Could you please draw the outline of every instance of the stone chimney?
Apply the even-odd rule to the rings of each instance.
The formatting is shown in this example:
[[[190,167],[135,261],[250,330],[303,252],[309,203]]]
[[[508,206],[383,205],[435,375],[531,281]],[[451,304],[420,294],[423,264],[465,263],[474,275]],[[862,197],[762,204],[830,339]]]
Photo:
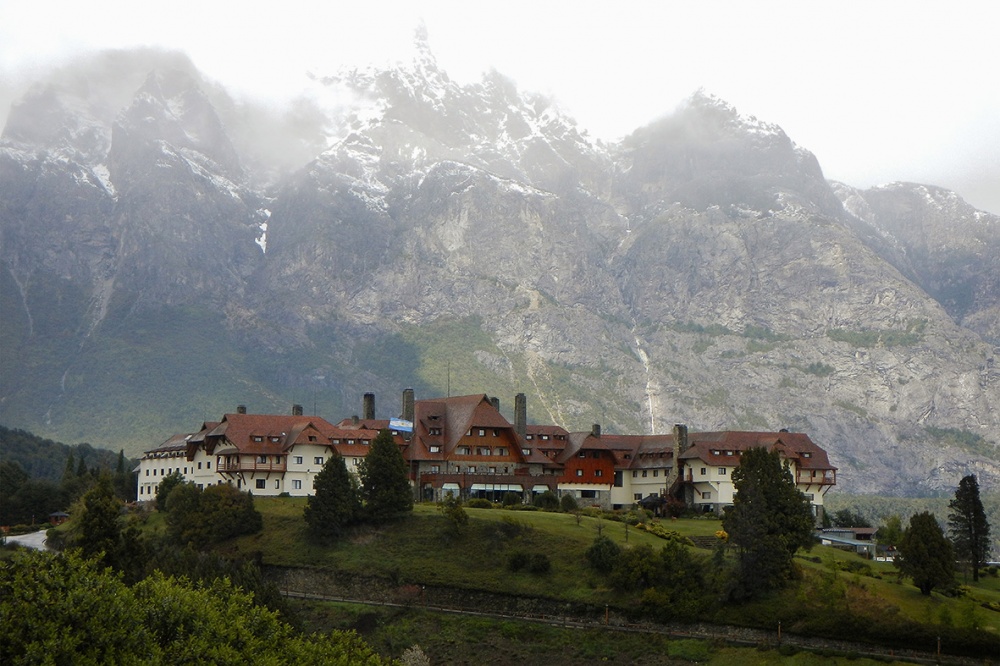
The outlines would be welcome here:
[[[601,425],[599,424],[593,424],[591,434],[595,437],[601,437]]]
[[[363,399],[363,418],[366,420],[375,420],[375,394],[370,392],[364,394]]]
[[[498,411],[500,410],[500,399],[497,397],[490,397],[489,400],[493,407]]]
[[[688,429],[686,425],[682,424],[675,424],[673,428],[673,448],[672,446],[673,459],[671,469],[664,482],[666,488],[669,490],[676,480],[682,477],[684,472],[681,466],[680,454],[690,446],[688,439]]]
[[[676,461],[676,456],[683,452],[689,447],[688,434],[688,429],[686,425],[682,424],[675,424],[673,428],[673,432],[675,455],[675,463]]]
[[[247,413],[247,409],[245,405],[241,404],[237,406],[237,414],[245,414]]]
[[[292,416],[303,416],[303,409],[302,405],[298,404],[293,404],[292,409]]]
[[[415,409],[415,403],[414,390],[411,388],[407,388],[403,390],[402,399],[402,411],[401,418],[412,423],[414,421]],[[404,439],[408,441],[412,438],[412,432],[403,432]]]
[[[515,395],[514,420],[514,425],[515,431],[520,437],[524,438],[526,434],[526,397],[524,393],[519,393]]]

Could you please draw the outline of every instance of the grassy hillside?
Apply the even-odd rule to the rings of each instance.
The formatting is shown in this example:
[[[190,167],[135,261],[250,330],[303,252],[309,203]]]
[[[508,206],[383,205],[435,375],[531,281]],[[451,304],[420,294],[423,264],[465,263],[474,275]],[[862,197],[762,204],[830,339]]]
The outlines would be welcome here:
[[[260,499],[256,503],[265,517],[263,533],[229,542],[225,548],[233,554],[260,555],[266,564],[317,568],[326,572],[380,578],[398,586],[419,584],[563,601],[569,604],[603,608],[634,616],[641,602],[641,594],[613,591],[605,577],[589,568],[583,553],[600,531],[625,548],[647,543],[657,549],[663,540],[622,523],[594,517],[577,518],[568,514],[478,509],[467,509],[471,521],[463,533],[455,534],[435,506],[419,504],[411,516],[383,528],[359,528],[338,545],[324,549],[305,542],[304,500],[292,498]],[[1000,649],[1000,613],[985,606],[1000,609],[1000,579],[988,576],[976,587],[962,587],[957,598],[935,593],[925,598],[907,581],[899,580],[891,563],[869,562],[854,554],[819,546],[797,557],[802,579],[766,598],[739,606],[717,599],[699,619],[717,623],[774,629],[780,622],[787,632],[880,643],[895,640],[933,652],[935,636],[944,636],[945,647],[982,641]],[[507,568],[508,557],[515,551],[542,553],[551,560],[551,571],[545,574],[511,573]],[[721,525],[713,519],[663,521],[660,525],[690,537],[711,537]],[[698,549],[709,567],[712,550]]]

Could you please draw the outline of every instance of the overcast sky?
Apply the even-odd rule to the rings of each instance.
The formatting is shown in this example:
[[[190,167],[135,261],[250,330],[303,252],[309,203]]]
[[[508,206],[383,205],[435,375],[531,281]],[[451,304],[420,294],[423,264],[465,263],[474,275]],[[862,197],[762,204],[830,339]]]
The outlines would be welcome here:
[[[950,187],[978,207],[1000,214],[1000,3],[983,0],[881,2],[877,0],[774,1],[530,1],[351,2],[284,0],[168,0],[0,0],[0,120],[5,119],[10,96],[32,77],[87,50],[154,45],[184,50],[204,73],[240,94],[281,102],[297,95],[307,83],[306,73],[328,74],[343,65],[390,62],[410,56],[415,28],[422,18],[439,64],[458,82],[473,82],[492,67],[516,81],[521,89],[549,94],[596,138],[616,139],[668,112],[699,87],[731,103],[743,114],[780,125],[795,142],[816,154],[826,176],[861,188],[903,179]]]

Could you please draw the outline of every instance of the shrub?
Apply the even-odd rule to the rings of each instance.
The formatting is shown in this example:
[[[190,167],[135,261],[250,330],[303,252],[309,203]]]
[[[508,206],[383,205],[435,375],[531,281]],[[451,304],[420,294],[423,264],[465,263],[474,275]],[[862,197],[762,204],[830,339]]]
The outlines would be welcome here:
[[[490,509],[494,506],[490,501],[482,498],[475,498],[467,501],[466,505],[470,508],[485,509]]]
[[[549,511],[557,511],[560,505],[560,501],[556,494],[552,490],[548,490],[535,497],[533,504],[538,508]]]
[[[529,553],[519,550],[515,550],[508,555],[507,562],[507,568],[512,572],[518,572],[525,568],[528,564],[531,557]]]
[[[585,555],[591,567],[600,572],[605,573],[610,573],[621,552],[621,548],[609,538],[604,536],[598,536],[586,551]]]
[[[560,500],[560,507],[562,512],[570,513],[578,509],[578,504],[573,494],[564,494]]]
[[[521,504],[522,502],[522,497],[520,493],[512,492],[505,492],[502,498],[502,505],[505,507],[509,507]]]

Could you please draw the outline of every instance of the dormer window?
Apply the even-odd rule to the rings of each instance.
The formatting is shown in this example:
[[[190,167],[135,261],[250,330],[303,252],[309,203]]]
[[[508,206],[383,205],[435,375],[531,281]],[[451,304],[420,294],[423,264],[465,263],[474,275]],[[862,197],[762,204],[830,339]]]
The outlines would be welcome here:
[[[728,456],[732,456],[733,455],[733,451],[729,450],[728,450],[724,453]]]
[[[433,445],[429,447],[429,451],[432,453],[439,453],[441,448],[442,447],[435,445]]]
[[[263,437],[261,436],[253,436],[253,441],[259,443],[263,441]]]
[[[801,454],[803,458],[810,458],[811,456],[811,452],[804,452]]]
[[[523,455],[528,456],[526,455],[530,455],[530,449],[526,448],[522,448],[521,450]]]
[[[548,440],[549,438],[549,436],[545,434],[543,434],[539,437],[543,440]]]
[[[270,440],[273,443],[277,443],[281,440],[277,437],[271,437]]]
[[[317,437],[313,435],[309,435],[311,436],[308,436],[308,441],[311,442],[315,442],[317,441]]]
[[[528,433],[525,437],[526,440],[531,440],[533,439],[533,435],[529,434]]]

